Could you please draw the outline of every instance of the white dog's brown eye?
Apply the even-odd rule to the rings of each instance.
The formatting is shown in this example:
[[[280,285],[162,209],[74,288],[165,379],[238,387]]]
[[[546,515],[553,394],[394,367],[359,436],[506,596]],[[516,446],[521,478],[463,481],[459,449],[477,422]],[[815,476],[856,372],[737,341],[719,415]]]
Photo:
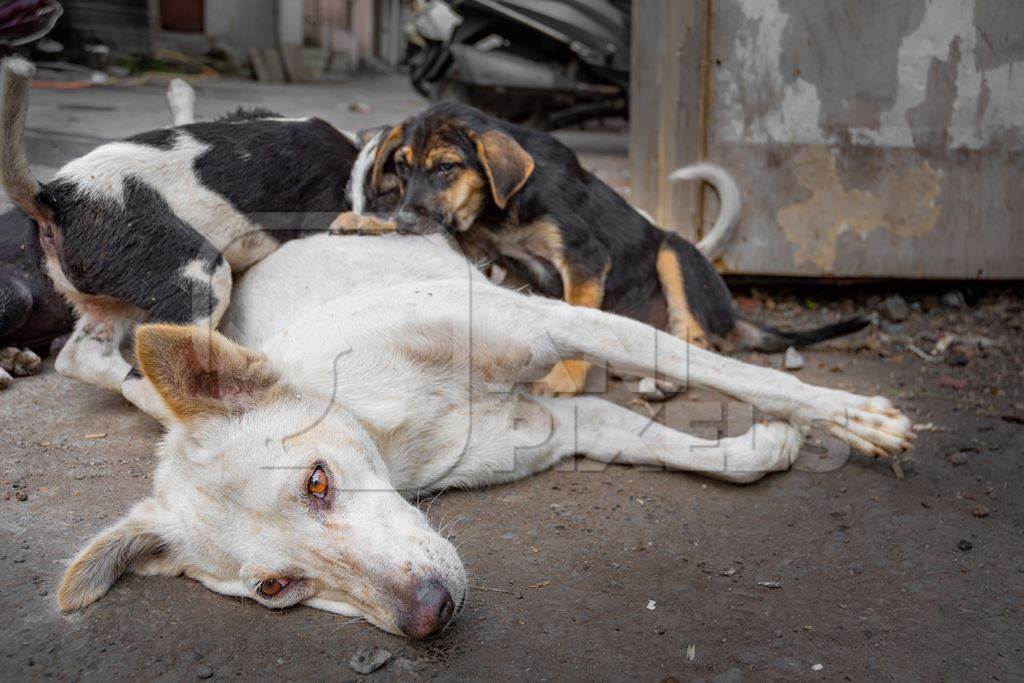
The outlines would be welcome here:
[[[329,482],[328,477],[322,466],[317,465],[307,481],[307,492],[312,495],[322,499],[326,497],[329,489]]]
[[[282,591],[291,581],[287,579],[266,579],[260,583],[258,591],[259,589],[260,594],[266,597],[271,597],[276,595]]]

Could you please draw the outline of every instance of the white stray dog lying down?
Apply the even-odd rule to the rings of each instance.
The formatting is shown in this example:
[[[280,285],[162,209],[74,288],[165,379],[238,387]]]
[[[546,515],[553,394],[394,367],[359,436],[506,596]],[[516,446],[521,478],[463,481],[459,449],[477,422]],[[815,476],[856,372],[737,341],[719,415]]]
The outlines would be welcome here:
[[[885,399],[807,385],[790,375],[715,355],[630,319],[545,298],[526,296],[491,284],[440,236],[346,236],[317,236],[289,242],[250,269],[235,290],[224,327],[239,343],[197,327],[148,325],[137,330],[137,352],[142,371],[153,382],[173,413],[159,456],[153,493],[79,553],[64,577],[57,600],[64,611],[83,607],[102,597],[123,572],[188,576],[223,594],[250,597],[272,608],[300,604],[365,619],[389,632],[420,639],[438,633],[460,613],[468,587],[458,552],[403,495],[511,481],[545,469],[576,453],[603,462],[643,464],[704,473],[729,481],[750,482],[791,465],[808,428],[815,424],[871,455],[890,455],[910,447],[910,422]],[[657,371],[672,381],[716,389],[777,419],[738,437],[713,442],[686,435],[597,397],[544,398],[527,394],[519,385],[544,376],[557,360],[586,356],[643,377]]]

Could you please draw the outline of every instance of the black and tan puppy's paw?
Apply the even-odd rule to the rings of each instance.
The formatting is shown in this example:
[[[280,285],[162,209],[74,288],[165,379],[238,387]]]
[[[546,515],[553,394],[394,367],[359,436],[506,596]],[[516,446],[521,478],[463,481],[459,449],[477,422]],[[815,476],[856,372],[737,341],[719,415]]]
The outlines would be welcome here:
[[[394,221],[383,220],[374,216],[362,215],[350,211],[340,214],[331,224],[328,231],[332,234],[357,234],[368,235],[393,233],[397,231],[397,227]]]

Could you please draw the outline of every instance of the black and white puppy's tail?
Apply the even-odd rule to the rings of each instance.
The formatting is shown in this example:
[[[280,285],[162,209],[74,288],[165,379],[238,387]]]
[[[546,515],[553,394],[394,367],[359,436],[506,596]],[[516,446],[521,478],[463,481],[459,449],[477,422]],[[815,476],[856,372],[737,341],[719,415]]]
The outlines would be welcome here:
[[[0,182],[12,201],[42,227],[52,224],[52,210],[41,200],[39,183],[31,174],[23,140],[32,80],[35,72],[34,65],[21,57],[7,57],[0,63],[3,97],[0,133]]]
[[[174,126],[188,125],[195,122],[194,110],[196,97],[194,89],[184,79],[176,78],[169,83],[166,95],[168,106],[171,112]]]
[[[669,181],[692,180],[703,180],[712,186],[718,195],[720,207],[715,223],[707,235],[696,244],[697,249],[710,261],[714,261],[724,253],[726,245],[733,234],[741,212],[741,195],[737,184],[731,175],[724,168],[712,163],[703,162],[686,166],[676,170],[668,176]]]

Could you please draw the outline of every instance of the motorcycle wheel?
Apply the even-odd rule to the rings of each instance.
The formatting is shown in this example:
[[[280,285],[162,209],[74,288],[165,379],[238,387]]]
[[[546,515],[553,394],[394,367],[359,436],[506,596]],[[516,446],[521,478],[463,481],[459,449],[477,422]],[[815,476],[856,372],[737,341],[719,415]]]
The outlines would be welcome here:
[[[415,90],[422,96],[429,99],[433,99],[431,93],[432,88],[428,78],[435,69],[438,61],[444,58],[444,49],[440,43],[429,42],[426,47],[417,54],[409,58],[410,70],[410,81]]]

